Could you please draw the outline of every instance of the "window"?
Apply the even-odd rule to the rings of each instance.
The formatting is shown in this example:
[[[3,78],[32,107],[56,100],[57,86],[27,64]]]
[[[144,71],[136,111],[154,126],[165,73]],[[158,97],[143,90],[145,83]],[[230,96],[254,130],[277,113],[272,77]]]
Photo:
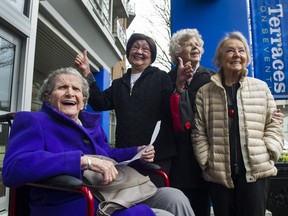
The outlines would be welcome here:
[[[1,166],[1,170],[2,172],[2,168],[3,160],[5,152],[5,148],[6,146],[9,133],[9,125],[7,124],[0,124],[0,156]],[[1,177],[0,186],[0,196],[1,198],[5,196],[6,194],[6,189],[3,184],[2,179]],[[2,208],[0,209],[1,211],[2,209]]]
[[[8,2],[18,11],[21,13],[25,14],[26,15],[27,15],[27,11],[26,9],[28,5],[28,0],[5,0]]]
[[[116,143],[115,139],[116,125],[116,115],[114,110],[111,110],[110,113],[110,120],[109,125],[110,123],[109,138],[109,143],[111,147],[115,147],[115,143]]]
[[[1,27],[0,32],[0,113],[3,114],[11,111],[16,109],[17,95],[17,81],[19,76],[18,72],[19,70],[20,54],[21,40],[16,36],[5,29]],[[0,176],[2,176],[3,161],[6,150],[7,142],[9,134],[9,124],[1,124],[0,127]],[[8,194],[9,196],[9,190],[3,184],[1,177],[0,178],[0,214],[8,211],[9,201]]]
[[[103,22],[103,26],[105,26],[109,31],[111,27],[111,0],[90,0],[90,2],[92,5],[97,16],[99,16],[100,20]]]
[[[12,84],[13,70],[13,66],[15,55],[15,44],[12,43],[8,41],[1,37],[0,38],[0,110],[3,111],[9,111],[11,108],[11,98]]]

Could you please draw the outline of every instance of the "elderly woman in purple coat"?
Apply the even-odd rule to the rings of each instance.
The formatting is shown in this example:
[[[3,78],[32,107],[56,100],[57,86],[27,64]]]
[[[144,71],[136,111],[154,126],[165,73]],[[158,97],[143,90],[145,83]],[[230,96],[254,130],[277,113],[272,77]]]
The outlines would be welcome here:
[[[72,68],[62,68],[51,73],[45,81],[41,89],[42,109],[38,112],[17,112],[12,126],[6,154],[4,160],[2,175],[4,184],[9,187],[17,187],[28,183],[42,180],[62,174],[70,175],[82,179],[83,171],[87,169],[101,173],[103,177],[103,184],[108,184],[116,178],[117,172],[112,162],[89,156],[95,154],[109,157],[119,162],[131,159],[136,153],[142,150],[146,146],[139,146],[122,149],[111,148],[108,143],[104,132],[99,122],[99,115],[86,112],[83,109],[89,96],[89,89],[88,84],[78,71]],[[41,188],[32,188],[30,192],[30,215],[53,216],[78,216],[85,215],[85,201],[83,196],[77,193],[53,191]],[[127,209],[118,210],[111,215],[116,216],[149,215],[166,216],[176,215],[187,216],[194,215],[187,198],[179,190],[171,188],[159,188],[155,195],[142,203]],[[153,147],[143,154],[142,159],[148,162],[153,162],[155,152]],[[99,202],[95,198],[95,207]]]

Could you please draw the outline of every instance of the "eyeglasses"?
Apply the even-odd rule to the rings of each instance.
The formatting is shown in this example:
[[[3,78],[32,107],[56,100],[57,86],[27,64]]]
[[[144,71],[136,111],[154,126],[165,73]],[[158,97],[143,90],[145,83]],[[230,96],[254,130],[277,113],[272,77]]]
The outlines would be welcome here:
[[[189,46],[193,48],[200,47],[201,47],[197,42],[193,43],[195,42],[188,41],[188,42],[181,43],[180,45],[183,47],[188,47]]]
[[[229,55],[245,55],[246,53],[245,49],[234,49],[231,48],[224,50],[224,54]]]
[[[131,48],[132,51],[137,51],[141,49],[142,51],[142,52],[146,53],[150,53],[150,48],[147,46],[145,46],[141,47],[143,46],[133,45]]]

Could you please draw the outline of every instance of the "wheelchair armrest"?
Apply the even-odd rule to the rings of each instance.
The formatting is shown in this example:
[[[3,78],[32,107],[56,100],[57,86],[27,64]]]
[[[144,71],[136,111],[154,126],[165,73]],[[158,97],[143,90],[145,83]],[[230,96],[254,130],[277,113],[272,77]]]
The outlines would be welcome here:
[[[25,195],[28,201],[29,194],[28,187],[25,187],[27,186],[31,187],[35,187],[49,189],[61,191],[64,191],[80,193],[85,197],[86,203],[86,210],[87,216],[94,216],[95,214],[95,208],[94,197],[91,191],[87,187],[83,186],[82,180],[79,179],[75,177],[67,175],[60,175],[45,180],[32,183],[29,183],[25,185],[24,189],[26,194],[23,194]],[[18,193],[17,198],[17,202],[16,201],[16,193],[17,195],[16,189],[12,189],[11,193],[11,197],[10,197],[13,204],[11,204],[9,208],[11,212],[15,213],[10,215],[16,215],[15,212],[16,207],[15,203],[22,203],[21,194]],[[22,210],[23,210],[23,206],[20,204],[20,208],[17,208]],[[23,214],[18,214],[21,215]]]
[[[28,183],[28,185],[32,186],[45,187],[62,187],[64,188],[75,189],[79,188],[84,185],[83,184],[82,180],[79,179],[75,177],[67,175],[58,175],[60,176],[51,177],[51,178],[36,182],[32,183]]]
[[[136,167],[136,168],[141,170],[152,171],[161,170],[161,167],[158,165],[154,163],[144,163],[142,164],[134,167]]]
[[[161,167],[158,165],[154,163],[151,163],[143,161],[136,161],[131,163],[130,162],[129,166],[139,171],[144,171],[149,172],[159,170],[161,170]]]
[[[0,122],[1,124],[6,122],[7,123],[8,123],[10,127],[12,125],[12,121],[14,118],[16,113],[15,112],[11,112],[9,113],[8,113],[0,115]]]

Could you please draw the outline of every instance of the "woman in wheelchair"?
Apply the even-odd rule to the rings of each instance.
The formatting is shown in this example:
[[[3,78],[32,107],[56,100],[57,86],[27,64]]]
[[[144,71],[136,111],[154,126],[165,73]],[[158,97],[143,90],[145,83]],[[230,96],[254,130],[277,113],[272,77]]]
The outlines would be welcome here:
[[[35,182],[59,175],[70,175],[82,180],[84,170],[88,169],[102,174],[103,178],[102,184],[108,184],[116,178],[117,172],[112,162],[89,156],[90,155],[102,155],[113,159],[119,162],[131,159],[136,153],[142,150],[146,146],[141,146],[122,149],[111,148],[108,143],[104,132],[100,124],[100,115],[83,111],[89,96],[89,88],[88,84],[78,71],[72,68],[62,68],[51,73],[45,81],[41,89],[40,96],[43,103],[40,112],[17,112],[12,126],[2,172],[3,181],[6,186],[16,188],[31,182]],[[52,190],[41,188],[31,188],[29,194],[30,215],[53,216],[78,216],[85,215],[86,209],[83,195],[76,193]],[[188,200],[182,192],[174,188],[164,187],[158,189],[156,194],[142,203],[129,208],[115,211],[112,215],[117,216],[143,215],[148,216],[152,215],[163,216],[169,215],[190,216],[194,215]],[[153,161],[155,152],[153,147],[144,153],[141,159],[149,162]],[[100,202],[95,199],[96,208]]]

